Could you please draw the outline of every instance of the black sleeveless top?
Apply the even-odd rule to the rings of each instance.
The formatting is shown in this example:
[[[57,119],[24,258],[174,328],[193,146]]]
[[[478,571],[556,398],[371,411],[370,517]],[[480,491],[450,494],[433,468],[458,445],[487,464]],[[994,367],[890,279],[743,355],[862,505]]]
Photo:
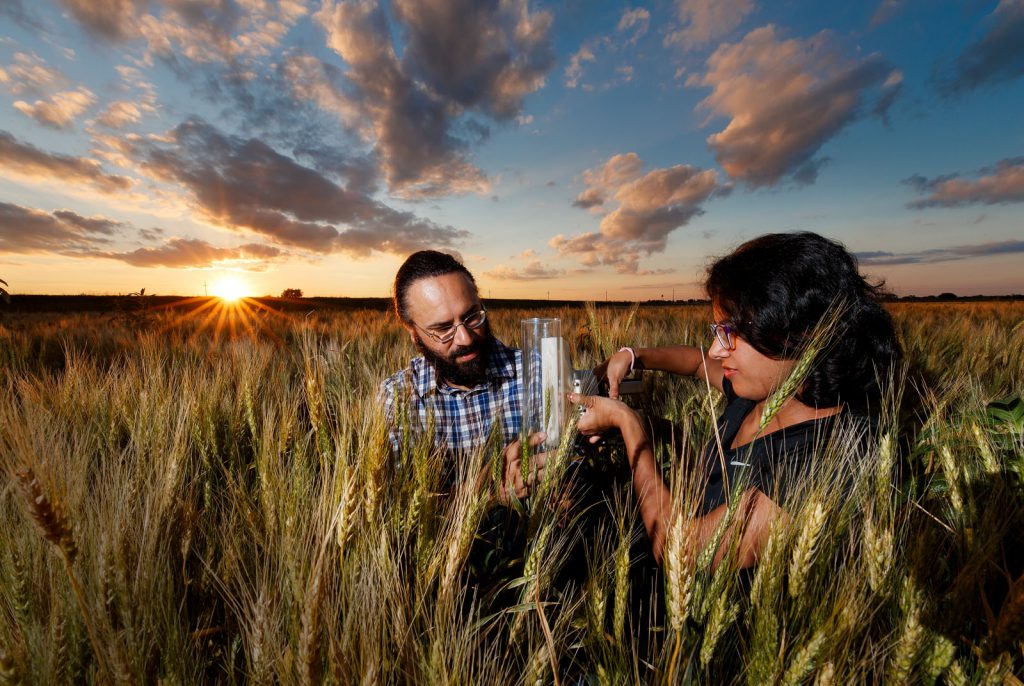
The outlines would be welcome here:
[[[717,422],[723,451],[721,455],[716,440],[712,439],[703,451],[702,458],[707,479],[701,514],[706,514],[728,501],[723,474],[723,461],[730,489],[739,483],[744,488],[755,487],[778,504],[782,504],[793,485],[809,472],[814,457],[815,447],[830,437],[837,421],[845,412],[798,423],[759,437],[747,444],[731,449],[731,445],[744,419],[755,407],[756,401],[737,397],[729,379],[723,379],[723,389],[728,404]]]

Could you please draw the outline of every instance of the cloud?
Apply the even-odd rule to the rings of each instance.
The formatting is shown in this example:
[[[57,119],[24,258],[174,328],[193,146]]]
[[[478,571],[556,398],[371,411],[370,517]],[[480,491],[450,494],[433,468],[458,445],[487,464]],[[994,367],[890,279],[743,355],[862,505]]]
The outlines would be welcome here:
[[[25,9],[22,0],[0,0],[0,16],[6,16],[21,26],[27,29],[38,32],[42,32],[43,28],[42,23],[30,12]]]
[[[871,28],[875,28],[891,20],[903,7],[905,0],[881,0],[872,17],[870,23]]]
[[[56,129],[68,129],[72,127],[75,119],[91,107],[96,101],[95,95],[85,87],[80,87],[72,91],[66,91],[55,93],[47,100],[38,100],[32,104],[22,101],[15,101],[13,105],[19,112],[35,120],[42,125]]]
[[[642,173],[643,163],[634,152],[614,156],[601,166],[584,172],[583,178],[587,186],[576,198],[574,205],[603,215],[599,233],[589,232],[570,237],[558,235],[548,243],[564,257],[573,257],[586,266],[612,265],[621,273],[656,273],[639,269],[640,256],[665,251],[669,234],[703,212],[702,204],[713,197],[727,195],[732,186],[720,183],[715,170],[703,170],[687,165],[677,165]],[[607,205],[613,202],[618,205],[609,211]]]
[[[564,73],[565,77],[565,86],[569,88],[576,88],[578,85],[583,73],[583,65],[587,62],[592,62],[596,59],[592,48],[586,44],[583,44],[578,51],[571,56]]]
[[[701,48],[724,36],[739,26],[745,17],[753,11],[754,7],[752,0],[676,0],[676,9],[683,27],[667,34],[664,41],[665,46],[677,46],[687,50]]]
[[[880,92],[879,99],[892,103],[892,90],[900,88],[901,78],[879,55],[871,55],[859,61],[848,60],[837,52],[834,38],[825,31],[805,40],[779,40],[772,24],[752,31],[739,43],[722,45],[708,58],[707,71],[703,76],[692,75],[686,84],[712,87],[712,91],[698,106],[730,119],[725,129],[708,137],[707,141],[719,163],[731,177],[754,187],[775,185],[786,176],[804,184],[813,182],[824,160],[813,158],[824,144],[846,126],[863,115],[865,99],[876,91]]]
[[[979,204],[991,205],[1024,202],[1024,156],[1000,160],[994,168],[982,169],[978,178],[965,178],[958,174],[946,175],[929,179],[918,174],[903,181],[913,187],[920,193],[929,193],[928,197],[922,198],[909,203],[908,208],[921,209],[931,207],[958,207]]]
[[[98,246],[110,242],[110,237],[122,225],[118,222],[101,217],[84,217],[68,210],[59,210],[51,214],[40,210],[0,201],[0,253],[31,253],[48,252],[64,254],[73,254],[94,249]]]
[[[193,0],[169,0],[159,4],[160,14],[147,12],[150,0],[58,0],[82,26],[96,37],[107,42],[145,41],[149,53],[165,59],[175,59],[180,56],[197,63],[226,62],[268,55],[295,23],[306,13],[305,3],[298,0],[284,0],[280,2],[197,2]]]
[[[417,0],[394,0],[395,17],[406,29],[408,43],[402,60],[408,73],[422,80],[444,100],[467,109],[478,109],[500,120],[509,120],[521,111],[523,98],[544,85],[546,75],[555,60],[549,36],[553,17],[549,11],[529,12],[527,0],[508,0],[498,3],[487,3],[476,0],[436,0],[432,2]]]
[[[346,62],[347,69],[342,75],[321,68],[315,87],[301,87],[299,91],[326,104],[372,145],[391,193],[413,199],[468,192],[489,193],[489,182],[483,173],[466,159],[471,142],[488,136],[485,121],[470,115],[509,122],[521,113],[523,98],[541,87],[554,59],[549,36],[552,17],[548,12],[529,12],[526,0],[508,0],[498,3],[481,3],[470,0],[437,0],[425,3],[401,0],[391,3],[392,16],[372,0],[342,3],[326,0],[316,17],[328,34],[328,45]],[[316,75],[317,69],[307,61],[301,67]]]
[[[357,189],[342,187],[323,174],[281,154],[259,139],[228,136],[202,120],[190,119],[169,132],[166,142],[140,140],[133,154],[139,159],[143,169],[157,180],[179,183],[189,190],[201,215],[211,222],[230,229],[257,233],[277,243],[320,253],[343,252],[356,256],[367,256],[374,251],[404,254],[428,247],[451,246],[468,236],[468,232],[422,219],[409,212],[399,212],[380,203]]]
[[[962,93],[984,85],[993,84],[1012,80],[1024,75],[1024,0],[1002,0],[987,20],[989,28],[987,33],[977,41],[963,50],[957,59],[950,76],[940,84],[941,90],[948,94]]]
[[[887,266],[913,264],[926,264],[961,260],[973,258],[1007,254],[1017,254],[1024,253],[1024,241],[1018,240],[1003,241],[925,250],[916,252],[902,253],[894,253],[886,251],[874,251],[855,253],[861,265],[880,266]]]
[[[18,52],[13,55],[13,63],[6,68],[0,68],[0,81],[11,94],[18,95],[29,93],[42,94],[54,88],[63,86],[68,83],[67,77],[60,71],[47,65],[43,60],[33,53]]]
[[[101,216],[89,217],[85,217],[69,210],[58,210],[53,212],[53,216],[71,226],[76,227],[84,232],[92,234],[100,234],[108,236],[113,235],[124,225],[120,222]]]
[[[106,127],[114,129],[119,129],[124,127],[129,124],[140,122],[142,112],[138,104],[124,100],[119,100],[110,103],[97,118],[96,122]]]
[[[55,181],[60,181],[91,186],[104,193],[112,194],[126,191],[132,187],[132,180],[126,177],[108,174],[103,171],[100,163],[92,159],[62,155],[43,151],[28,143],[20,141],[8,132],[0,130],[0,167],[9,171],[35,180],[44,181],[51,184]]]
[[[287,254],[277,247],[254,243],[231,248],[216,247],[201,239],[172,238],[163,245],[155,248],[142,248],[126,252],[94,252],[88,256],[119,260],[137,267],[159,267],[201,269],[230,267],[252,271],[264,271],[269,263]]]
[[[109,248],[114,239],[134,227],[102,216],[86,217],[69,210],[58,210],[51,213],[10,203],[0,202],[0,253],[47,253],[80,258],[102,258],[118,260],[139,267],[206,268],[227,266],[258,271],[265,269],[268,263],[287,255],[279,247],[254,243],[231,248],[216,247],[201,239],[172,238],[160,246],[141,248],[130,251],[119,251]],[[145,237],[157,240],[163,229],[146,229],[138,232]]]
[[[649,27],[650,16],[650,12],[643,8],[625,9],[616,27],[616,31],[621,33],[626,32],[632,29],[633,33],[627,40],[627,44],[635,45],[640,38],[645,35]]]
[[[565,275],[566,271],[562,269],[553,268],[546,266],[539,260],[532,260],[525,266],[518,269],[511,266],[501,266],[484,273],[485,276],[498,280],[519,281],[528,281],[552,279]]]
[[[643,167],[643,162],[636,153],[627,153],[613,156],[604,164],[597,168],[584,171],[583,178],[587,188],[578,195],[572,205],[585,209],[600,208],[608,198],[626,183],[638,177]]]

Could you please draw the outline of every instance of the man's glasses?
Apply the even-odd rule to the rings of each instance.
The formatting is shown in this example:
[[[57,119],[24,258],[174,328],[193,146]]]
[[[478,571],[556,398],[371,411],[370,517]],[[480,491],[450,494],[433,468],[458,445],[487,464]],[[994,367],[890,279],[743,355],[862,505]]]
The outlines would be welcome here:
[[[486,310],[482,308],[478,311],[464,317],[462,321],[447,328],[433,328],[429,329],[417,326],[422,331],[439,343],[445,344],[453,340],[457,334],[459,326],[463,326],[468,330],[475,330],[481,327],[486,321]]]
[[[711,323],[710,327],[718,342],[722,347],[728,350],[735,349],[734,335],[737,334],[737,330],[733,325],[722,323]]]

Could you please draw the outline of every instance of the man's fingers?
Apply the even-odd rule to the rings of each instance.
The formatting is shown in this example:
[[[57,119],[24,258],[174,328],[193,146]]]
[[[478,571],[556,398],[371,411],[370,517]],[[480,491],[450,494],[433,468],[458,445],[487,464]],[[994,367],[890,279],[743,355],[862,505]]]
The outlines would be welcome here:
[[[543,467],[536,469],[536,472],[530,474],[526,482],[527,486],[533,487],[532,486],[543,481],[544,468]]]
[[[546,432],[538,432],[530,435],[528,439],[528,446],[532,448],[538,447],[543,444],[546,439]]]

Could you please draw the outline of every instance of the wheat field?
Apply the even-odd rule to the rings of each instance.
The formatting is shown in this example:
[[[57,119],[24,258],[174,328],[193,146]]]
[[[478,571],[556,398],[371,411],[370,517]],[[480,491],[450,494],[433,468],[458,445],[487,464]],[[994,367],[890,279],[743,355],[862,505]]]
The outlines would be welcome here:
[[[0,684],[270,684],[769,684],[1019,684],[1024,670],[1024,303],[891,304],[908,366],[892,381],[878,430],[857,450],[848,436],[826,442],[807,481],[785,505],[790,518],[777,524],[755,571],[736,571],[730,552],[715,566],[715,549],[733,550],[724,527],[710,548],[692,556],[681,542],[682,516],[669,532],[663,570],[652,565],[613,442],[583,463],[605,485],[599,496],[578,494],[568,453],[554,460],[542,488],[514,507],[494,506],[488,494],[500,445],[457,467],[456,486],[442,485],[443,461],[424,441],[408,440],[395,468],[375,392],[381,380],[406,364],[415,351],[391,316],[372,310],[281,315],[266,310],[187,316],[166,311],[111,318],[98,314],[2,315],[0,340]],[[577,368],[592,366],[622,345],[707,344],[709,310],[700,306],[521,310],[494,305],[490,318],[498,338],[515,345],[521,317],[561,316]],[[666,435],[658,452],[681,513],[690,510],[702,483],[694,458],[711,437],[720,402],[695,380],[648,374],[648,394],[634,401]]]

